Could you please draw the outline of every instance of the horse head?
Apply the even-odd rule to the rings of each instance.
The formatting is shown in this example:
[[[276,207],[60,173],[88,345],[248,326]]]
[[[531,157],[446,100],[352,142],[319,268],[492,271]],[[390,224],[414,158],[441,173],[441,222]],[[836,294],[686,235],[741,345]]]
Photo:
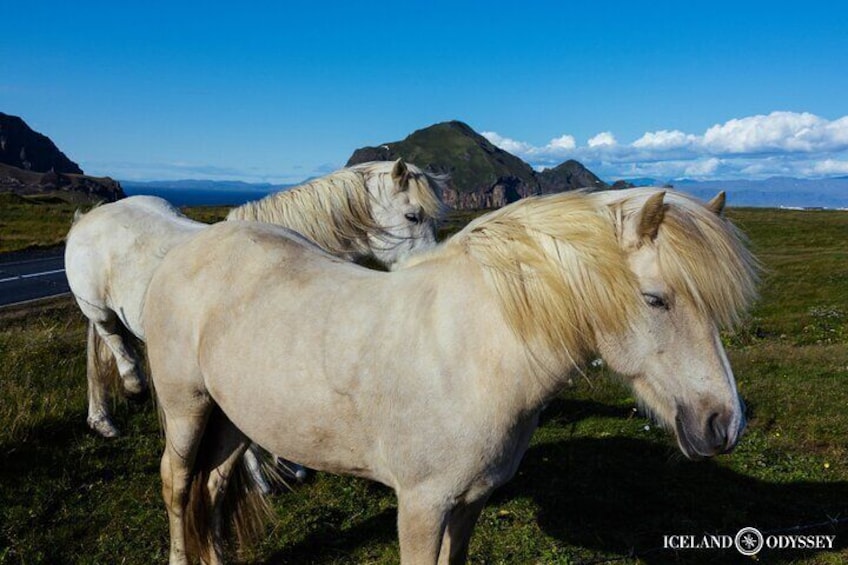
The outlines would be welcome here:
[[[654,190],[640,192],[633,198],[614,204],[619,241],[642,299],[625,330],[616,336],[598,336],[599,352],[612,368],[627,378],[640,401],[659,421],[674,430],[680,449],[688,458],[697,459],[727,452],[735,446],[745,426],[744,405],[737,391],[733,373],[719,335],[720,327],[734,324],[755,295],[756,262],[747,251],[733,227],[720,216],[725,201],[722,194],[705,206],[681,195]]]
[[[407,256],[433,248],[436,244],[435,227],[442,208],[437,191],[441,188],[442,179],[424,172],[415,166],[398,159],[395,163],[387,162],[372,163],[362,166],[367,189],[371,199],[370,203],[372,220],[378,229],[368,232],[368,240],[372,255],[390,267]]]

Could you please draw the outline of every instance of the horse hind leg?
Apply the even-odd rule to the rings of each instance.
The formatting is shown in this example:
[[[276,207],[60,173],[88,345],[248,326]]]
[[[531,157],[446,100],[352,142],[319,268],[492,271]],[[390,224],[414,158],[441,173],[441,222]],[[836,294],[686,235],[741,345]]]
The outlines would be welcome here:
[[[111,419],[109,406],[110,390],[117,374],[117,370],[111,350],[107,348],[96,330],[94,322],[89,321],[87,336],[87,363],[86,372],[88,387],[88,413],[87,422],[90,428],[105,438],[113,438],[119,436],[120,432]]]
[[[133,343],[134,339],[113,314],[105,320],[94,322],[97,333],[114,356],[118,371],[122,380],[124,390],[130,394],[140,394],[145,390],[147,380],[142,367],[142,359]]]
[[[439,565],[458,565],[466,562],[471,535],[481,512],[489,496],[487,494],[474,501],[470,502],[462,502],[455,506],[451,512],[445,532],[440,553]]]

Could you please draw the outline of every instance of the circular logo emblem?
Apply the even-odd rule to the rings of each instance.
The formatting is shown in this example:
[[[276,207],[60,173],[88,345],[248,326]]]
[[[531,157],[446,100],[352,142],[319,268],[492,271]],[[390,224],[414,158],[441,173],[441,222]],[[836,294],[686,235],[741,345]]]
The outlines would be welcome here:
[[[734,543],[737,550],[743,555],[748,556],[752,556],[758,553],[762,548],[764,544],[764,539],[762,534],[758,529],[751,527],[744,527],[735,535]]]

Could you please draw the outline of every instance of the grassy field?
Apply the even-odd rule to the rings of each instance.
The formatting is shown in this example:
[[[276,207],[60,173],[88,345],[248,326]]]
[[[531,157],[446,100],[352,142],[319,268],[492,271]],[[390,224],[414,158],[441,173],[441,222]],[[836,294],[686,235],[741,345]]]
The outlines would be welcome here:
[[[480,519],[471,545],[471,563],[748,563],[734,549],[705,551],[663,549],[664,534],[735,534],[741,527],[754,526],[766,533],[836,534],[834,551],[762,550],[757,561],[764,563],[848,563],[848,232],[848,213],[731,209],[730,216],[747,232],[766,269],[761,300],[740,332],[724,336],[742,394],[748,403],[750,426],[734,453],[696,464],[682,458],[669,435],[638,415],[630,392],[602,368],[593,369],[545,410],[541,425],[515,479],[497,492]],[[94,436],[85,426],[84,329],[82,316],[68,299],[37,311],[0,314],[0,563],[146,563],[166,561],[168,536],[157,473],[162,441],[150,402],[116,401],[117,424],[126,434],[110,442]],[[275,516],[263,544],[232,559],[260,563],[395,563],[397,559],[395,499],[386,488],[361,480],[317,474],[306,484],[273,497]],[[193,216],[208,220],[220,218],[221,210],[196,210]],[[468,220],[466,215],[452,217],[447,232]]]
[[[54,197],[21,196],[8,192],[0,193],[0,253],[35,247],[47,247],[61,244],[70,227],[74,213],[79,205]]]

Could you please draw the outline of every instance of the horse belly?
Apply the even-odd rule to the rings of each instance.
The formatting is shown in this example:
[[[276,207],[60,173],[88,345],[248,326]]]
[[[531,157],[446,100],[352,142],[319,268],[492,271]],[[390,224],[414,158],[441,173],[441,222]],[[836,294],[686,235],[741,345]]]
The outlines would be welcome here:
[[[314,372],[300,371],[289,371],[265,376],[261,372],[232,374],[206,377],[206,385],[211,396],[233,423],[249,438],[274,454],[317,470],[360,476],[383,482],[387,481],[374,465],[372,434],[368,432],[371,423],[363,420],[352,398],[348,395],[339,394],[321,385]]]

